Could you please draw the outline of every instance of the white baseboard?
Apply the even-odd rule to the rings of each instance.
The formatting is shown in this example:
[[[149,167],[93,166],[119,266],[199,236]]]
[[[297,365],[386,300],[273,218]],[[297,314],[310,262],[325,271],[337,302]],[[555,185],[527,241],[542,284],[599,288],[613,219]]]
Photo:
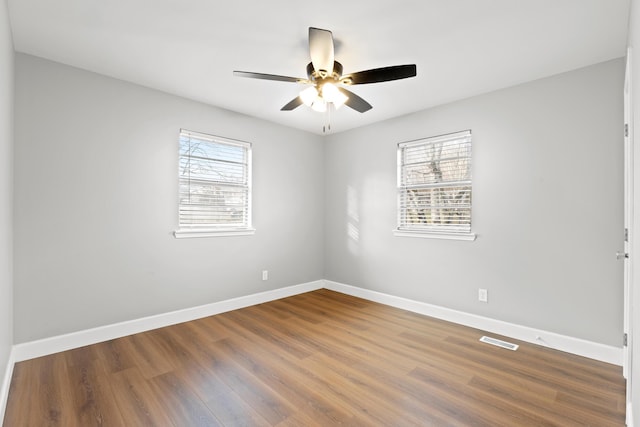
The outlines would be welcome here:
[[[209,316],[302,293],[324,288],[425,315],[517,339],[617,365],[622,365],[622,349],[567,336],[458,311],[327,280],[319,280],[313,282],[282,288],[195,307],[100,327],[15,345],[12,352],[12,361],[17,362],[113,339],[133,334]]]
[[[425,303],[327,280],[319,280],[313,282],[277,289],[200,306],[62,335],[25,343],[14,345],[9,358],[0,390],[0,422],[4,417],[11,380],[15,363],[26,360],[154,329],[197,319],[324,288],[391,306],[520,340],[617,365],[622,365],[622,349],[567,336],[501,321]],[[631,405],[627,409],[628,426],[633,427],[633,417]]]
[[[294,295],[319,289],[324,286],[324,281],[320,280],[273,290],[190,308],[104,326],[57,336],[30,342],[13,345],[13,360],[17,362],[72,349],[167,326],[197,319],[279,299]]]
[[[14,365],[18,362],[133,334],[197,319],[324,288],[425,315],[544,346],[617,365],[622,365],[622,349],[562,335],[458,311],[327,280],[319,280],[302,284],[259,293],[195,307],[62,335],[25,343],[14,345],[9,358],[0,390],[0,421],[3,421]],[[630,404],[627,410],[629,427],[633,426]]]
[[[475,328],[527,342],[548,347],[562,351],[613,364],[622,366],[622,349],[615,347],[592,342],[581,339],[510,323],[425,303],[411,300],[336,282],[324,280],[324,287],[328,289],[376,302],[459,324]]]
[[[13,347],[8,357],[7,365],[5,369],[4,376],[0,389],[0,424],[4,419],[9,392],[15,361]]]

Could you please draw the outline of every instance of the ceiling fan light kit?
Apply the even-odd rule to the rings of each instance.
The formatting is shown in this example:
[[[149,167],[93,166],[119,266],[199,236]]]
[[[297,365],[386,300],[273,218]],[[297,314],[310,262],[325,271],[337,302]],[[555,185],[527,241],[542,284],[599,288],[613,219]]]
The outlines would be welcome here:
[[[319,91],[316,86],[311,86],[300,92],[299,96],[303,104],[317,111],[322,112],[326,111],[327,104],[332,104],[337,109],[341,107],[349,98],[339,90],[334,83],[326,82],[319,87]]]
[[[348,96],[339,91],[338,87],[335,84],[327,82],[322,87],[322,97],[328,102],[333,104],[337,108],[341,107],[348,99]]]
[[[268,74],[242,71],[234,71],[235,76],[259,79],[298,83],[312,86],[301,91],[298,96],[281,108],[282,111],[290,111],[303,104],[319,112],[328,112],[332,107],[336,109],[344,104],[362,114],[372,108],[370,104],[359,96],[343,87],[351,85],[377,83],[414,77],[418,74],[416,64],[390,66],[343,75],[343,65],[334,59],[334,43],[331,31],[309,27],[309,49],[311,61],[306,67],[307,79]]]

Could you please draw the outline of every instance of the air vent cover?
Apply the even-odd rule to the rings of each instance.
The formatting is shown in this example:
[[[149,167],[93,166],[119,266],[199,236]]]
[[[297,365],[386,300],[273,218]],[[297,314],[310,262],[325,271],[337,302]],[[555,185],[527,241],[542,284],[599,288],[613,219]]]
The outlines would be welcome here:
[[[484,336],[479,340],[482,342],[503,348],[514,351],[518,349],[518,345],[507,342],[497,339],[485,336]]]

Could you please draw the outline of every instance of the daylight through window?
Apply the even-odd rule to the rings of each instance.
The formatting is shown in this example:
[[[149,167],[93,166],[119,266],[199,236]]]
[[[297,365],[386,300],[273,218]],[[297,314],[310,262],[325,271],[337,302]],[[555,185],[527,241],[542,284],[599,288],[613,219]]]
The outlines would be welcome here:
[[[181,230],[185,229],[194,231],[203,230],[211,231],[248,230],[251,226],[251,147],[249,143],[212,136],[189,131],[181,130],[179,138],[179,226]]]
[[[471,233],[471,131],[463,131],[455,133],[408,142],[400,143],[398,149],[398,230],[431,233]]]

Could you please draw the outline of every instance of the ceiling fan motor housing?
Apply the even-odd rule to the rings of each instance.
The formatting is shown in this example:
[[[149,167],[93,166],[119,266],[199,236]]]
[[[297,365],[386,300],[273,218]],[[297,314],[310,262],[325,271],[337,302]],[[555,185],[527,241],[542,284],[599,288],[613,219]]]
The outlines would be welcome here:
[[[311,61],[306,68],[308,79],[315,82],[318,82],[325,79],[330,79],[338,81],[342,83],[349,84],[339,80],[342,76],[343,68],[342,64],[337,61],[334,61],[333,73],[328,77],[325,72],[323,74],[323,70],[319,71],[315,70]]]

